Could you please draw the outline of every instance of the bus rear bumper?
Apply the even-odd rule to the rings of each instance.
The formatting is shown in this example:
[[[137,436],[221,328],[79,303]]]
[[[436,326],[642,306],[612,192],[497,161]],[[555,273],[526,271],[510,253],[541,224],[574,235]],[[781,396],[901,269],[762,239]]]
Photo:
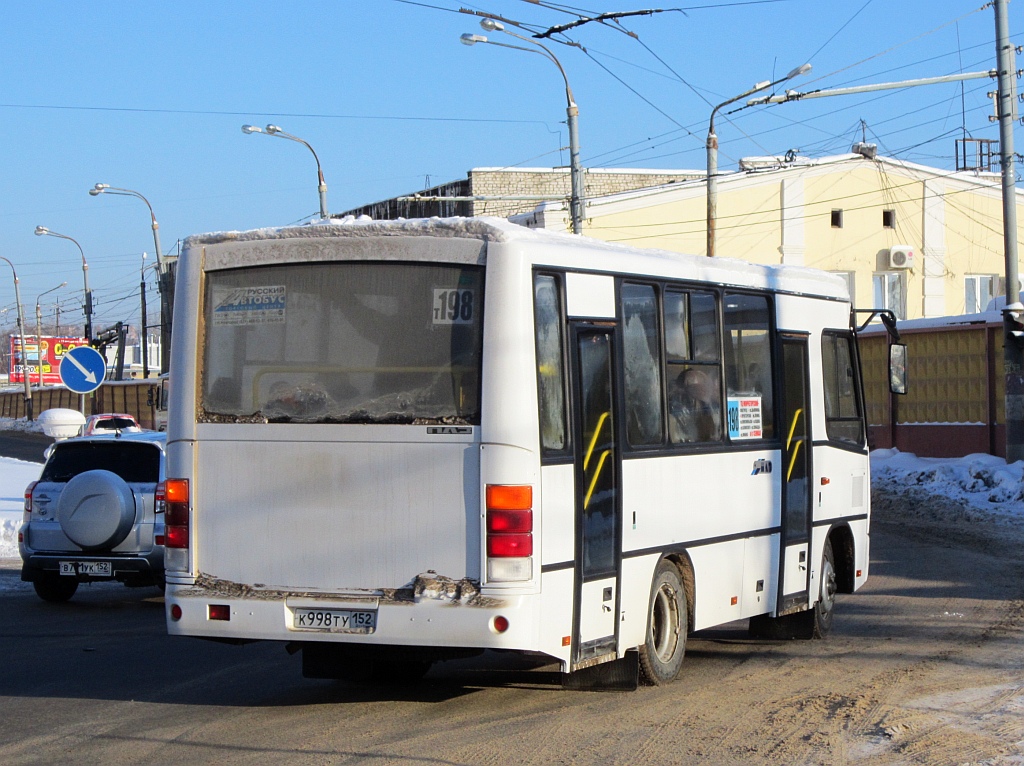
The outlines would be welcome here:
[[[436,600],[397,603],[367,597],[337,598],[304,594],[285,598],[228,597],[212,593],[204,594],[201,589],[169,585],[166,594],[166,617],[169,634],[228,640],[232,639],[404,646],[417,646],[538,651],[535,598],[524,596],[480,599],[478,604]]]

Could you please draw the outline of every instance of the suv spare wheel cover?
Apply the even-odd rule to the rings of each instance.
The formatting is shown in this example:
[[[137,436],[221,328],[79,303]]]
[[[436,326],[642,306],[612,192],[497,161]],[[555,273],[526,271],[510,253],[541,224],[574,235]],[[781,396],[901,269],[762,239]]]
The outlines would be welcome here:
[[[134,495],[130,487],[116,474],[105,470],[92,470],[80,474],[69,481],[61,494],[58,504],[57,517],[61,527],[69,539],[84,549],[89,550],[112,547],[123,541],[134,525],[136,512]]]

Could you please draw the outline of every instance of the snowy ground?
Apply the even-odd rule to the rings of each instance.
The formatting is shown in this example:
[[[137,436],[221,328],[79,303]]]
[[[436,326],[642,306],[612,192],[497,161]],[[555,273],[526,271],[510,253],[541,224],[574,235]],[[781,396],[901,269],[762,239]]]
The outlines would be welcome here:
[[[29,462],[0,456],[0,561],[7,559],[19,559],[17,540],[17,532],[22,522],[24,498],[24,491],[28,484],[39,478],[43,457],[40,453],[39,462]],[[21,431],[42,432],[37,422],[30,422],[24,419],[0,418],[0,431]]]
[[[936,495],[962,504],[966,513],[999,517],[1015,516],[1024,519],[1024,461],[1008,465],[1003,459],[984,454],[977,454],[958,459],[921,458],[893,449],[874,451],[871,455],[873,489],[881,490],[889,497],[911,491],[915,494]],[[42,460],[38,464],[0,456],[0,559],[18,559],[17,531],[22,521],[24,488],[38,477]],[[0,418],[0,430],[37,430],[36,424]]]

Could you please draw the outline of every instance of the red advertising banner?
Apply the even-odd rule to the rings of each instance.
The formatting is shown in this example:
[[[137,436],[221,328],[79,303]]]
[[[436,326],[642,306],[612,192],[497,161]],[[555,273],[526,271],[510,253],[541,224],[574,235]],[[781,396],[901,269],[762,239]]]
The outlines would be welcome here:
[[[12,335],[10,339],[10,349],[11,371],[9,379],[11,383],[23,383],[27,363],[30,384],[56,385],[61,383],[59,367],[65,353],[73,347],[88,345],[85,337],[24,336],[24,361],[22,357],[22,344],[20,336]],[[42,377],[40,382],[40,366],[42,371]]]

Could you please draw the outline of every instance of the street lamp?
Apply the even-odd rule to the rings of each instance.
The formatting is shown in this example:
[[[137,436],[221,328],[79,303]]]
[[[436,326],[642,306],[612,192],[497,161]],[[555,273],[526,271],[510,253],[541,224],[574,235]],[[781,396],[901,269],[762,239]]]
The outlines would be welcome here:
[[[103,194],[111,194],[136,197],[144,202],[149,209],[159,276],[158,285],[160,297],[161,329],[161,372],[167,372],[173,316],[174,275],[170,269],[168,263],[162,252],[159,236],[159,226],[152,207],[147,198],[139,192],[129,189],[113,187],[108,184],[98,183],[88,192],[92,196]]]
[[[37,350],[38,372],[38,383],[41,388],[44,384],[43,375],[42,339],[41,332],[41,311],[40,302],[42,297],[63,287],[68,283],[65,281],[56,287],[49,290],[45,291],[38,296],[35,305],[36,326],[37,334]]]
[[[166,269],[165,260],[161,249],[159,237],[159,225],[157,221],[152,207],[147,198],[139,192],[133,190],[113,187],[108,184],[96,183],[93,188],[88,191],[91,196],[97,196],[104,193],[122,196],[131,196],[142,200],[146,205],[149,210],[151,217],[151,223],[157,260],[162,274]]]
[[[4,261],[11,267],[13,275],[18,316],[18,327],[20,339],[24,389],[27,420],[33,421],[32,394],[28,371],[27,358],[25,348],[25,339],[24,318],[20,294],[19,280],[13,263],[5,257],[0,256],[0,260]]]
[[[329,219],[327,200],[327,189],[320,161],[313,147],[306,141],[282,130],[279,126],[268,124],[265,129],[251,125],[244,125],[240,128],[245,134],[261,133],[286,139],[300,143],[307,147],[313,155],[317,165],[318,175],[318,187],[321,219]]]
[[[808,62],[790,71],[782,78],[772,81],[765,81],[757,83],[750,89],[714,107],[710,117],[709,128],[706,145],[707,159],[707,257],[715,257],[715,232],[717,212],[717,163],[718,141],[714,125],[716,115],[719,110],[746,97],[779,84],[806,73],[810,71],[812,67]]]
[[[506,30],[502,24],[494,19],[485,18],[479,23],[484,30],[500,32],[535,46],[541,50],[489,40],[486,36],[466,33],[460,36],[461,43],[471,46],[478,42],[513,49],[544,56],[558,67],[564,81],[567,101],[567,121],[569,133],[570,153],[570,174],[571,186],[570,213],[573,232],[582,235],[585,204],[583,174],[579,156],[578,121],[578,109],[565,71],[558,59],[548,47],[534,40]]]
[[[88,265],[82,247],[76,240],[69,236],[54,232],[43,226],[37,226],[35,229],[35,234],[40,236],[45,235],[51,236],[67,240],[73,242],[78,248],[81,254],[84,286],[85,294],[85,335],[87,340],[91,345],[92,339],[92,316],[93,312],[92,299],[92,294],[89,288],[88,281]]]

